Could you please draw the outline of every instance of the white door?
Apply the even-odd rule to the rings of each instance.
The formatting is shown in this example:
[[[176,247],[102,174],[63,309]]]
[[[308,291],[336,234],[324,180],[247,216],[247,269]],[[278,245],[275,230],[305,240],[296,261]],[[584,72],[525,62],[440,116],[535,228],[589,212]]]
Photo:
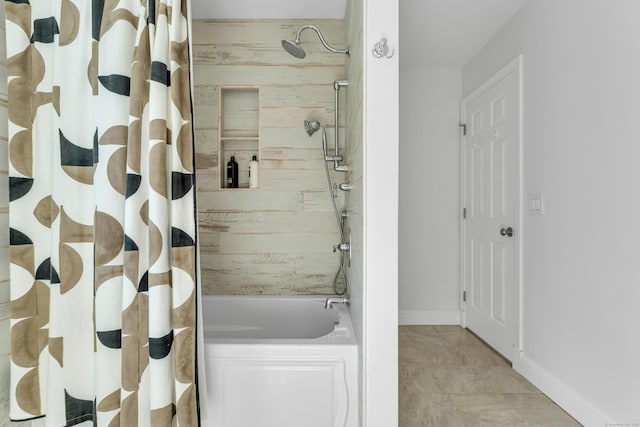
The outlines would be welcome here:
[[[518,239],[517,216],[517,202],[519,195],[519,164],[518,160],[520,127],[519,64],[518,59],[501,71],[463,100],[461,114],[466,130],[462,140],[462,180],[463,184],[462,199],[464,211],[462,222],[463,292],[464,325],[510,360],[517,342],[517,262],[516,251]]]

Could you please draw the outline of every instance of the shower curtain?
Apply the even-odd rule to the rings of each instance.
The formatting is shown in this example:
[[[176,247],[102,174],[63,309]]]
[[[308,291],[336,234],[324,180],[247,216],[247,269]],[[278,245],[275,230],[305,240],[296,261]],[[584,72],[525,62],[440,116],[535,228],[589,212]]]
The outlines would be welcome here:
[[[42,418],[47,426],[95,425],[100,426],[199,426],[197,347],[197,290],[195,196],[190,70],[188,0],[6,0],[9,112],[10,205],[11,350],[10,418],[15,421]]]

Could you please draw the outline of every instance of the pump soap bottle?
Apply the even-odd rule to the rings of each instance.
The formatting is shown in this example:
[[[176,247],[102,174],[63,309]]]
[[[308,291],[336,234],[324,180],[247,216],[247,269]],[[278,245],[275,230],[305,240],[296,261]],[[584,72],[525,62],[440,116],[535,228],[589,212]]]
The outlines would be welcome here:
[[[234,156],[231,156],[230,160],[227,164],[227,183],[226,188],[238,188],[238,165],[236,161]]]
[[[249,188],[254,189],[258,188],[259,177],[257,156],[253,155],[252,159],[249,164]]]

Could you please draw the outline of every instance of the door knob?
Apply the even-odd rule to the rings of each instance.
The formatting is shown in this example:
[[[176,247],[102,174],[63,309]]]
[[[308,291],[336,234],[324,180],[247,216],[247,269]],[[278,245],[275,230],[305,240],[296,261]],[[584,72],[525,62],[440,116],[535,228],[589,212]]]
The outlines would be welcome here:
[[[505,236],[512,237],[514,233],[514,232],[512,227],[508,227],[506,228],[501,228],[500,231],[501,236]]]

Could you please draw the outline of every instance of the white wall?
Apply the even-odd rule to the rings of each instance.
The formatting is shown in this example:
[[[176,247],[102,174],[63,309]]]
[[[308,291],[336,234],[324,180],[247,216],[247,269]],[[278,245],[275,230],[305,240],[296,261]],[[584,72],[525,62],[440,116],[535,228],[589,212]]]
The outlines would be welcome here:
[[[401,324],[460,324],[458,271],[459,195],[459,110],[461,95],[461,70],[456,68],[403,68],[400,72],[400,165],[399,199],[401,208],[399,214],[399,319]]]
[[[463,95],[467,93],[519,53],[524,55],[524,193],[542,193],[545,199],[544,216],[524,216],[523,325],[523,358],[514,362],[517,368],[585,425],[600,427],[606,423],[640,423],[640,310],[637,305],[640,298],[640,144],[638,133],[640,118],[640,5],[637,0],[535,0],[528,3],[463,71]]]
[[[362,425],[368,427],[394,427],[398,425],[398,324],[397,320],[398,282],[398,210],[399,90],[398,53],[392,59],[375,59],[370,53],[373,46],[382,38],[386,38],[393,49],[398,49],[399,31],[398,10],[399,0],[365,0],[365,34],[362,47],[365,59],[364,92],[365,107],[364,111],[365,127],[363,198],[364,232],[363,340],[364,362],[363,376],[364,410]]]

